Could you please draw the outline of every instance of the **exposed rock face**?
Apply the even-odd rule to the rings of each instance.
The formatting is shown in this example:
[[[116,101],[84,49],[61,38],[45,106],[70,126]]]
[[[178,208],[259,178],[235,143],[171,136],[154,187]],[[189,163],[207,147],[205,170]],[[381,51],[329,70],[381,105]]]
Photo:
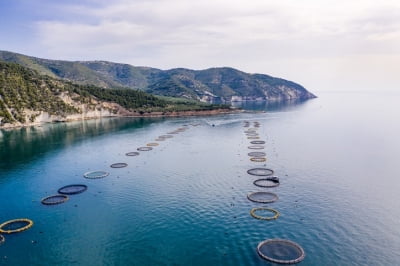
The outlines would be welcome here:
[[[11,123],[1,123],[2,117],[0,117],[0,128],[7,128],[25,126],[35,125],[43,123],[56,122],[62,122],[88,119],[105,117],[120,116],[132,113],[115,103],[92,101],[90,105],[72,99],[72,97],[66,93],[62,93],[62,94],[58,96],[64,103],[71,105],[75,107],[77,111],[73,113],[65,114],[62,115],[58,114],[51,114],[45,111],[38,111],[27,109],[25,108],[21,113],[25,121],[25,122],[14,121]],[[9,111],[12,113],[13,109]]]

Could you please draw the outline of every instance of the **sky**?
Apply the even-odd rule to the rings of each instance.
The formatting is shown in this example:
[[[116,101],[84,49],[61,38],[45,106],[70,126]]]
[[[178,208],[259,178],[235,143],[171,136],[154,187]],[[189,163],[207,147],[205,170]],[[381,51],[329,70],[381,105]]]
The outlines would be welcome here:
[[[0,0],[0,49],[48,59],[75,60],[101,60],[167,69],[179,67],[198,69],[227,66],[251,73],[261,73],[296,81],[312,92],[325,91],[400,91],[400,0],[203,0],[199,1],[191,0],[51,0]]]

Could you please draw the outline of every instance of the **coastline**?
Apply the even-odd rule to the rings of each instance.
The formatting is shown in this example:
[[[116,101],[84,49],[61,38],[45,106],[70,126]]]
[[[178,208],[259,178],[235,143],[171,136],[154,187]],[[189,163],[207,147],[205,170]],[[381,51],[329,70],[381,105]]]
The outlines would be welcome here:
[[[163,112],[149,112],[141,114],[135,114],[131,112],[123,113],[112,115],[96,116],[76,118],[55,119],[51,121],[41,122],[21,123],[7,124],[0,126],[0,129],[11,129],[27,127],[33,126],[37,126],[49,123],[63,123],[67,122],[89,120],[94,119],[105,118],[118,117],[147,118],[170,117],[179,117],[202,116],[211,116],[225,114],[241,113],[245,111],[241,109],[231,108],[229,109],[225,108],[221,108],[223,109],[205,110],[179,111]]]

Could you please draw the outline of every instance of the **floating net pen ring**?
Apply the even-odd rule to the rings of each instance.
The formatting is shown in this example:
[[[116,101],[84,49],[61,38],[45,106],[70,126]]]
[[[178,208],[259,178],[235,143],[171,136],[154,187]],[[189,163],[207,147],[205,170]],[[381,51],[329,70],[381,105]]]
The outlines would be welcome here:
[[[247,172],[248,174],[258,176],[270,176],[274,174],[274,171],[272,169],[266,168],[252,168],[254,169],[249,169]]]
[[[274,176],[273,177],[263,178],[255,180],[253,183],[255,186],[267,188],[276,187],[280,185],[280,182],[278,177]]]
[[[258,145],[252,145],[247,147],[249,148],[247,149],[257,149],[258,150],[266,148],[264,147],[266,146]]]
[[[140,147],[136,149],[139,151],[149,151],[153,149],[152,147]]]
[[[298,244],[294,242],[289,240],[279,239],[268,239],[259,243],[257,247],[257,251],[260,257],[266,260],[277,263],[282,264],[293,264],[301,262],[305,257],[305,253],[302,247]]]
[[[141,153],[137,152],[129,152],[124,155],[128,156],[137,156]]]
[[[103,178],[109,175],[109,173],[104,171],[91,171],[93,172],[88,172],[84,174],[84,177],[90,179],[96,179]]]
[[[5,237],[4,236],[0,234],[0,245],[4,243],[5,241]]]
[[[156,138],[155,141],[165,141],[165,138]]]
[[[5,222],[0,225],[0,233],[10,234],[15,233],[21,232],[26,230],[32,227],[33,225],[33,221],[29,219],[23,218],[19,218],[21,219],[16,219],[10,220]],[[21,223],[26,224],[22,226],[14,229],[5,229],[5,227],[10,226],[11,226],[14,224],[19,224],[17,223]],[[3,237],[3,241],[2,242],[6,241],[2,235],[0,238]],[[0,241],[1,243],[1,239]]]
[[[82,184],[74,184],[70,185],[64,186],[59,189],[58,188],[58,193],[62,194],[69,195],[79,194],[87,190],[87,186]]]
[[[111,164],[110,167],[113,168],[123,168],[128,166],[128,164],[126,163],[113,163],[115,164]]]
[[[280,215],[280,213],[276,210],[271,208],[259,207],[260,208],[255,208],[251,209],[250,213],[252,217],[253,217],[260,220],[272,220],[277,219]],[[267,211],[272,213],[274,215],[272,216],[265,216],[259,215],[256,213],[260,211]]]
[[[147,143],[149,144],[145,144],[150,147],[156,146],[160,145],[157,143]]]
[[[260,191],[256,192],[252,192],[247,195],[247,198],[251,201],[259,203],[270,203],[274,202],[278,200],[278,196],[275,193],[263,191]]]
[[[56,195],[54,195],[46,197],[41,200],[41,203],[45,205],[53,205],[60,204],[65,202],[70,198],[66,195],[60,194]]]
[[[248,153],[248,156],[253,157],[265,157],[266,155],[266,153],[264,152],[252,152]]]
[[[163,139],[169,138],[173,138],[173,135],[162,135],[158,137],[161,138],[165,138]]]
[[[251,161],[256,162],[265,162],[266,160],[266,158],[264,157],[254,157],[250,158]]]
[[[252,144],[265,144],[266,142],[262,140],[255,140],[250,142]]]
[[[253,133],[246,133],[246,136],[250,136],[254,137],[259,136],[259,134],[255,132]]]
[[[261,137],[255,136],[248,136],[247,139],[258,139]]]

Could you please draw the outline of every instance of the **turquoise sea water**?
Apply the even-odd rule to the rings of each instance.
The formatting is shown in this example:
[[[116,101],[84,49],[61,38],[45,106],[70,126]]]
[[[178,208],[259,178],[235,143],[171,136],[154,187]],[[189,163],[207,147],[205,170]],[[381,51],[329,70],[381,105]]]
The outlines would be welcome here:
[[[400,254],[400,184],[398,170],[400,155],[400,116],[399,94],[384,95],[368,93],[321,93],[317,99],[288,106],[266,106],[262,104],[250,104],[252,109],[267,109],[266,113],[223,115],[225,116],[164,119],[134,119],[128,118],[93,120],[0,131],[0,222],[16,218],[31,218],[35,226],[24,232],[6,236],[6,242],[0,246],[0,265],[274,265],[261,259],[256,252],[257,243],[268,238],[283,238],[298,242],[304,249],[307,257],[300,265],[398,265]],[[275,192],[279,197],[279,201],[267,205],[282,213],[275,221],[262,221],[252,218],[249,213],[251,208],[265,205],[251,202],[245,196],[250,192],[264,190],[253,185],[255,177],[247,174],[246,170],[265,164],[251,162],[247,156],[249,141],[245,135],[244,120],[260,122],[259,135],[266,141],[267,167],[274,169],[281,182],[279,187],[265,190]],[[43,206],[39,199],[56,193],[58,188],[73,183],[88,184],[88,191],[71,197],[66,203],[53,206]],[[151,151],[132,158],[124,154],[186,124],[189,129],[161,142]],[[104,179],[90,180],[83,178],[83,173],[96,170],[106,170],[111,174]],[[115,169],[108,167],[115,162],[129,163],[127,168]]]

